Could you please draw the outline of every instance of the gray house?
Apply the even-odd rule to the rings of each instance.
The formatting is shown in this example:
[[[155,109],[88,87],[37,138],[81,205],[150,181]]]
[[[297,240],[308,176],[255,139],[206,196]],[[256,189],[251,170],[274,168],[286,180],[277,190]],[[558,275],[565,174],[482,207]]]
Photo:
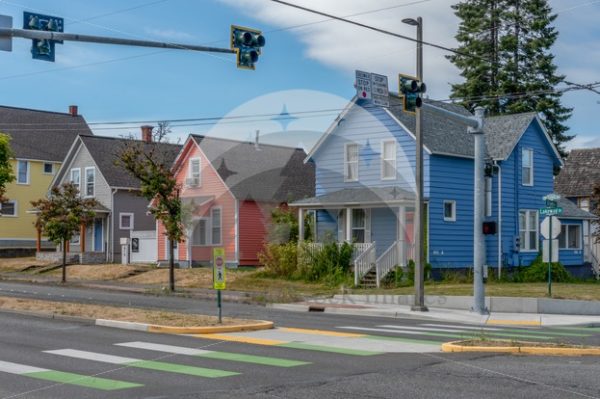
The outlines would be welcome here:
[[[147,212],[148,201],[139,195],[140,187],[139,182],[128,172],[116,164],[117,155],[129,140],[120,138],[79,135],[73,143],[65,159],[52,184],[53,187],[70,181],[78,186],[82,196],[96,199],[101,205],[96,211],[95,221],[82,228],[80,233],[70,243],[69,252],[85,254],[86,262],[120,262],[121,258],[120,238],[130,238],[133,231],[156,231],[156,220]],[[142,127],[142,140],[138,142],[148,150],[153,146],[158,146],[158,152],[167,166],[171,165],[180,150],[180,145],[152,142],[151,127]]]

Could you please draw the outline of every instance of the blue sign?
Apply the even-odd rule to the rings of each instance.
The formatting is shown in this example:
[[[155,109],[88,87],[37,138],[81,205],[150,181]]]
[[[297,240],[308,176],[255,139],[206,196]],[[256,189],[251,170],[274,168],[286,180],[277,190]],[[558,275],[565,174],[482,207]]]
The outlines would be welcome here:
[[[64,19],[57,17],[27,12],[24,12],[23,23],[23,29],[30,30],[36,30],[54,32],[63,32],[64,28]],[[32,46],[31,51],[33,59],[38,59],[53,62],[55,61],[55,43],[63,44],[63,40],[32,39]]]

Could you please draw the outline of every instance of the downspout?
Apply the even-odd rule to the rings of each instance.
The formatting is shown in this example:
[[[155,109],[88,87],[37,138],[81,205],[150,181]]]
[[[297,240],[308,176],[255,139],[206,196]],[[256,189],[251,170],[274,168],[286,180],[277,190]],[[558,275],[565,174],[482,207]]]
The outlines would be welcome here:
[[[114,195],[117,193],[118,189],[113,189],[111,193],[111,213],[109,234],[110,234],[109,240],[110,250],[109,256],[109,260],[112,264],[114,261]]]
[[[494,164],[498,169],[498,245],[497,251],[498,263],[498,279],[502,278],[501,277],[502,271],[502,170],[501,166],[498,161],[494,160]]]

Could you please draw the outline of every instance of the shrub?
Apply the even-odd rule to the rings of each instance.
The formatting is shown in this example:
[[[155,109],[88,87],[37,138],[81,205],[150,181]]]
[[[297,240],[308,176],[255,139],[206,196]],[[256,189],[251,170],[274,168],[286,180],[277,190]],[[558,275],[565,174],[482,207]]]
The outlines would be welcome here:
[[[260,253],[258,254],[260,262],[264,265],[264,269],[266,274],[279,277],[290,278],[296,274],[298,270],[298,248],[296,242],[289,242],[284,244],[266,243]]]
[[[519,274],[520,280],[524,282],[544,282],[548,280],[548,263],[542,261],[542,256],[538,255],[529,267],[525,267]],[[557,262],[558,263],[552,263],[552,281],[557,282],[568,282],[572,280],[572,277],[561,263]]]
[[[331,285],[335,285],[346,280],[349,275],[353,251],[353,246],[347,242],[339,245],[335,242],[325,243],[321,250],[312,252],[306,251],[298,271],[299,271],[299,277],[307,281],[322,281]]]
[[[415,271],[415,262],[412,258],[408,262],[406,269],[406,274],[407,280],[414,283]],[[431,275],[432,267],[430,263],[425,263],[424,268],[424,280],[429,280],[431,279]]]

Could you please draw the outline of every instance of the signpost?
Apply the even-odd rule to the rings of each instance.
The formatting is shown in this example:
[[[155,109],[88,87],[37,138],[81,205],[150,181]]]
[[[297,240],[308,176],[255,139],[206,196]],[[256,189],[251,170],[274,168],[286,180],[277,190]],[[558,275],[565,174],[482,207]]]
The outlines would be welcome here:
[[[223,247],[213,248],[213,287],[217,292],[218,318],[219,325],[222,323],[222,309],[221,290],[225,289],[226,285],[225,251]]]
[[[556,238],[560,233],[561,228],[560,221],[554,215],[562,215],[563,209],[557,205],[557,201],[561,198],[559,195],[551,193],[543,197],[546,203],[546,207],[539,210],[540,214],[550,216],[542,222],[541,229],[542,235],[546,238],[548,243],[546,244],[546,240],[544,241],[543,254],[543,261],[548,261],[548,296],[552,297],[552,262],[558,262],[558,245]],[[556,249],[553,252],[553,243]],[[546,256],[546,245],[548,247]]]
[[[356,70],[356,82],[357,98],[365,100],[370,100],[375,105],[385,107],[389,107],[389,98],[388,81],[387,76]]]

